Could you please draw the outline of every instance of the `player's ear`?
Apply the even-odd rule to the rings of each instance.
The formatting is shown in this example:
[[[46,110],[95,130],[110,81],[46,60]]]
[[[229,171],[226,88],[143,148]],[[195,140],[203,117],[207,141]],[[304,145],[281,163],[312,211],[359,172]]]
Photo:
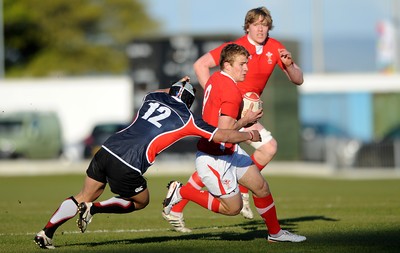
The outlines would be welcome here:
[[[224,68],[222,69],[226,70],[229,70],[231,66],[229,62],[225,61],[223,64]]]

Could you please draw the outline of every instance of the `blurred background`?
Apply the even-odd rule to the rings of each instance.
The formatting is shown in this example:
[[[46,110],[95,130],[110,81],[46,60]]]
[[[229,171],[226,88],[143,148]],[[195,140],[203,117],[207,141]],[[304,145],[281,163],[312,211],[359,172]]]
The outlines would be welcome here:
[[[63,159],[74,161],[90,158],[108,136],[124,127],[131,122],[144,94],[160,87],[166,87],[183,76],[188,74],[196,86],[197,82],[192,65],[197,58],[225,41],[233,40],[243,35],[244,16],[249,9],[265,6],[271,11],[274,24],[270,36],[280,40],[294,56],[295,62],[304,70],[305,82],[301,87],[293,86],[279,68],[274,72],[263,95],[265,117],[261,120],[279,142],[279,151],[274,161],[302,161],[328,164],[332,168],[349,169],[368,168],[395,169],[400,167],[400,1],[396,0],[299,0],[221,0],[217,1],[171,0],[94,0],[90,1],[70,0],[45,1],[37,0],[0,0],[0,160],[30,159]],[[166,152],[171,156],[196,152],[195,139],[186,139],[175,144]],[[198,114],[203,93],[199,92],[197,102],[192,109]]]

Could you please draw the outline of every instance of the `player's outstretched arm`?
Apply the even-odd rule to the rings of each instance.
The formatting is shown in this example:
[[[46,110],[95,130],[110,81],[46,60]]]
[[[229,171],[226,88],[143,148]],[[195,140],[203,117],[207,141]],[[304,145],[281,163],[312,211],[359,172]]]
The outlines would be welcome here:
[[[218,129],[213,138],[213,141],[217,142],[232,143],[238,143],[249,140],[254,142],[258,142],[261,141],[261,137],[259,132],[257,130],[253,130],[249,132],[240,132],[235,130],[225,129]]]

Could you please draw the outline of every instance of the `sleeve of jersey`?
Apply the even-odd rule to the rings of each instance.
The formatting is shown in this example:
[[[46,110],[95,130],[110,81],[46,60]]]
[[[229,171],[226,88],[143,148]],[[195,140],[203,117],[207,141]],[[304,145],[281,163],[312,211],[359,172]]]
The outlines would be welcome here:
[[[235,119],[238,117],[238,113],[240,109],[240,105],[234,103],[229,101],[226,101],[221,104],[220,114],[222,115],[229,116],[234,119]]]
[[[193,131],[197,132],[197,135],[207,139],[210,141],[212,140],[217,130],[217,128],[211,125],[210,125],[200,118],[196,118],[194,119],[194,123],[193,125],[195,130]]]

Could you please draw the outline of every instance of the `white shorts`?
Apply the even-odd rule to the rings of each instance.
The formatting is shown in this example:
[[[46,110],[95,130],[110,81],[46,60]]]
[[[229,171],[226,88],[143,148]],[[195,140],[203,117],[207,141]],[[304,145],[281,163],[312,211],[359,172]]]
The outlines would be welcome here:
[[[213,196],[222,198],[234,196],[239,193],[238,181],[253,163],[249,155],[238,145],[236,145],[236,150],[233,155],[215,156],[199,151],[196,154],[196,169],[202,181],[208,189],[208,190]]]

